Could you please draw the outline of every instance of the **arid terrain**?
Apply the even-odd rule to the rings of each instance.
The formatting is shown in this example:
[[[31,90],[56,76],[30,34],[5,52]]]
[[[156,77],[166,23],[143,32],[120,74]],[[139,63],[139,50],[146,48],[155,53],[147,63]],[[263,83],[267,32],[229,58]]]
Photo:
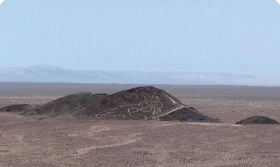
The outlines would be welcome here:
[[[280,167],[280,125],[235,125],[235,123],[245,118],[256,115],[263,115],[280,121],[280,87],[257,87],[235,86],[188,86],[152,85],[168,92],[188,106],[193,107],[204,114],[222,121],[222,123],[193,123],[174,121],[140,121],[118,120],[94,120],[90,118],[76,118],[70,117],[50,118],[46,115],[23,116],[18,113],[0,113],[0,167],[15,167],[20,166],[24,167],[79,166],[155,166],[160,167],[164,166],[211,167],[235,167],[259,166]],[[0,83],[0,107],[15,104],[43,104],[69,94],[83,92],[106,93],[110,94],[140,85],[64,84],[32,84]]]

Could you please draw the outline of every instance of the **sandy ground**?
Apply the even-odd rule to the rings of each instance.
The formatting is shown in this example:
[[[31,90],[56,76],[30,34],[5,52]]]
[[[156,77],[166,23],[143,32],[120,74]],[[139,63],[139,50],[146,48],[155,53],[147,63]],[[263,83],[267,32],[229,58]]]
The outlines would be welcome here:
[[[51,118],[39,119],[46,116],[23,116],[7,113],[0,113],[0,167],[21,166],[39,167],[44,166],[50,167],[55,166],[156,166],[160,167],[165,166],[211,167],[225,166],[229,167],[256,166],[280,167],[280,126],[274,125],[257,125],[235,126],[234,123],[246,117],[258,114],[268,116],[280,121],[280,93],[279,88],[249,87],[220,87],[185,87],[180,87],[162,86],[167,90],[171,88],[170,92],[186,104],[196,108],[200,111],[212,117],[220,119],[223,123],[217,124],[145,121],[101,121],[89,119],[73,118]],[[26,86],[15,85],[10,91],[0,87],[0,106],[18,103],[25,103],[38,104],[47,102],[64,94],[75,93],[74,89],[70,91],[62,89],[60,93],[44,92],[37,87],[47,90],[46,86],[38,86],[33,89],[39,90],[40,94],[33,93],[32,87],[28,88],[30,94],[26,91]],[[242,92],[239,98],[234,92]],[[112,92],[117,88],[107,89]],[[275,93],[269,96],[271,92]]]

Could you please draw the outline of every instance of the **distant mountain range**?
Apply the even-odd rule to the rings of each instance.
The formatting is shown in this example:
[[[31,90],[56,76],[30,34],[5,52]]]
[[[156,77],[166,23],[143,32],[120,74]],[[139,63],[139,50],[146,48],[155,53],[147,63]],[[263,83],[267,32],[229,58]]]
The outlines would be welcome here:
[[[262,78],[254,76],[248,75],[238,75],[222,73],[199,73],[177,72],[145,72],[113,71],[95,71],[75,70],[71,70],[50,66],[31,66],[33,67],[4,68],[0,68],[0,82],[40,82],[63,83],[107,83],[130,84],[169,84],[192,85],[251,85],[276,86],[280,86],[280,79]]]

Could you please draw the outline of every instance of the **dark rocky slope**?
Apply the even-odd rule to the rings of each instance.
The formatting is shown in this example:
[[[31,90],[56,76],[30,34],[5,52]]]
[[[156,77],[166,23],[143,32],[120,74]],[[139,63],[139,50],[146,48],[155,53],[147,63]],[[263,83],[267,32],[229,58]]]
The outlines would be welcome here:
[[[248,124],[278,124],[280,123],[275,120],[268,117],[262,116],[254,116],[247,118],[240,121],[235,124],[245,124],[243,125]]]
[[[98,119],[117,119],[140,120],[162,120],[166,121],[171,120],[207,122],[214,122],[215,120],[211,118],[204,115],[193,108],[187,108],[184,104],[174,97],[165,91],[156,88],[151,86],[145,87],[139,87],[127,90],[122,91],[108,96],[100,100],[93,104],[89,105],[83,109],[73,115],[76,116],[92,116]]]
[[[193,108],[186,107],[183,103],[165,91],[151,86],[147,86],[145,87],[139,87],[123,91],[110,95],[103,94],[81,93],[66,96],[48,103],[26,111],[24,115],[41,114],[47,114],[53,116],[63,116],[84,117],[91,117],[97,119],[144,120],[161,120],[165,121],[176,120],[184,121],[207,122],[214,122],[217,121],[199,112]]]
[[[84,108],[88,105],[93,103],[107,96],[106,94],[96,94],[88,92],[86,93],[81,93],[68,95],[37,107],[26,111],[24,115],[43,114],[49,114],[52,116],[70,115]]]
[[[2,108],[1,107],[0,112],[24,112],[24,111],[32,109],[36,107],[36,105],[24,104],[13,104],[15,105],[10,105]]]

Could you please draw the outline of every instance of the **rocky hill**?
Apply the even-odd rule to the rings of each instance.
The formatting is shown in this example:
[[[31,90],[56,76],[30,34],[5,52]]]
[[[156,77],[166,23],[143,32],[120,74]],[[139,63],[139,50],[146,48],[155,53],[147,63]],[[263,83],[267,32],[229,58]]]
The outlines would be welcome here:
[[[4,107],[0,109],[0,112],[23,112],[27,110],[30,110],[36,107],[36,105],[24,104],[14,104],[16,105],[11,105]]]
[[[265,116],[253,116],[248,118],[247,118],[240,121],[235,124],[245,124],[243,125],[248,124],[278,124],[280,123],[275,120]]]
[[[24,113],[24,115],[43,114],[47,114],[53,116],[70,115],[75,113],[84,108],[88,105],[93,103],[107,96],[106,94],[97,94],[88,92],[86,93],[81,93],[69,95],[66,96],[55,100],[45,104],[38,106],[35,108],[28,110]]]
[[[87,117],[91,117],[97,119],[141,120],[159,120],[168,121],[173,120],[203,122],[214,122],[217,121],[199,112],[194,108],[185,106],[184,104],[170,94],[163,90],[150,86],[143,87],[138,87],[118,92],[111,95],[104,94],[84,93],[74,94],[63,97],[48,103],[26,111],[23,115],[46,114],[54,117],[59,116]]]
[[[165,91],[156,88],[151,86],[145,87],[139,87],[115,93],[106,97],[101,99],[95,103],[88,106],[78,112],[75,113],[74,116],[92,116],[98,119],[112,119],[145,120],[166,120],[164,121],[172,120],[208,122],[212,122],[216,120],[206,116],[192,108],[187,107],[177,99]]]

